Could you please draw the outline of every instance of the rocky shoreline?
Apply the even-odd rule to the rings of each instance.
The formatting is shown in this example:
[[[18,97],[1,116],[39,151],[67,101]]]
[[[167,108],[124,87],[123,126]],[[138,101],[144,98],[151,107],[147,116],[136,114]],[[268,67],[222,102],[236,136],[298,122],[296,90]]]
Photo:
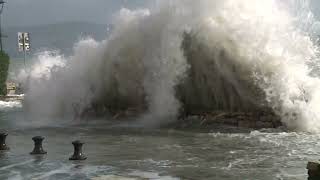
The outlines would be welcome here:
[[[273,128],[278,128],[284,126],[281,122],[281,118],[276,115],[272,112],[211,112],[209,113],[202,113],[190,115],[180,118],[175,124],[177,128],[191,128],[195,127],[202,128],[210,128],[218,126],[229,126],[234,127],[254,129]]]
[[[9,95],[7,96],[0,96],[0,101],[10,102],[11,101],[23,101],[24,100],[24,96],[22,95]]]
[[[173,127],[179,129],[191,129],[195,128],[206,129],[211,129],[220,126],[225,126],[238,128],[259,129],[263,129],[276,128],[283,127],[280,117],[275,114],[271,111],[239,112],[213,111],[209,111],[207,112],[202,112],[192,113],[180,115],[177,121],[168,125],[169,127]],[[139,117],[138,114],[143,114],[142,111],[137,111],[130,109],[132,110],[120,111],[122,112],[117,111],[112,114],[112,119],[117,120],[126,119],[134,117]]]
[[[0,101],[10,102],[11,101],[23,101],[24,100],[24,96],[22,95],[8,95],[6,96],[0,96]]]
[[[309,178],[308,176],[308,180],[319,180],[320,178],[320,163],[318,162],[308,162],[307,166],[308,174]]]

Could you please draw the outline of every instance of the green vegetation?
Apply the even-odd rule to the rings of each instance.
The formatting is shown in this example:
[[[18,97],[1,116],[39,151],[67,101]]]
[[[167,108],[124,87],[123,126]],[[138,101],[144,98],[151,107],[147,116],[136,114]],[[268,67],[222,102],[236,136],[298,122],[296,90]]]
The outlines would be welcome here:
[[[9,62],[10,64],[9,59],[10,59],[8,55],[4,52],[0,52],[0,95],[6,95],[7,91],[6,93],[6,81],[8,76]]]

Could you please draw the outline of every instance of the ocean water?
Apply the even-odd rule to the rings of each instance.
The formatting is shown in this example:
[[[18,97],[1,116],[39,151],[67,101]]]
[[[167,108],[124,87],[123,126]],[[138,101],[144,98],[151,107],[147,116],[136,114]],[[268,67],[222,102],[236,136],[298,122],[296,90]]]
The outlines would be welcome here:
[[[162,129],[156,129],[133,127],[134,123],[112,122],[103,121],[73,122],[62,124],[53,124],[42,126],[27,126],[19,121],[27,121],[29,117],[25,117],[21,109],[17,108],[0,113],[0,121],[1,129],[9,133],[7,144],[12,150],[5,152],[0,152],[0,179],[10,179],[14,180],[25,179],[53,180],[72,179],[102,179],[162,179],[167,180],[176,179],[197,180],[201,179],[234,180],[303,180],[307,179],[306,165],[308,161],[315,161],[319,159],[320,143],[320,135],[304,133],[288,132],[273,129],[257,131],[243,130],[239,129],[235,130],[220,128],[214,129],[210,132],[203,132],[196,130],[180,131],[168,128]],[[68,160],[73,152],[72,140],[80,139],[85,142],[83,150],[88,159],[84,161],[73,162]],[[38,135],[45,136],[43,147],[49,154],[42,156],[33,156],[29,154],[33,148],[33,142],[31,138]]]

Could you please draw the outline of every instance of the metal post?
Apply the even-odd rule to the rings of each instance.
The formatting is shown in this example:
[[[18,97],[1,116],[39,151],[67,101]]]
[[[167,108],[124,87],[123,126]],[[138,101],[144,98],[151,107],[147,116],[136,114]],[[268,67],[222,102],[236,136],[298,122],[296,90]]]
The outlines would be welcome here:
[[[26,71],[26,50],[24,48],[24,67]]]
[[[25,33],[22,34],[23,41],[23,45],[24,59],[24,68],[26,72],[26,53],[25,42],[26,44],[25,39]]]

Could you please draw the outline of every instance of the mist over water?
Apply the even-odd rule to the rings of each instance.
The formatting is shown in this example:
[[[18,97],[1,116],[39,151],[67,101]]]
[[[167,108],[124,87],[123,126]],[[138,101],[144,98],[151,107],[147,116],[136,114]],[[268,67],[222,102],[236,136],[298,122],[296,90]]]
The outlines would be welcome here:
[[[224,1],[212,0],[195,1],[191,0],[177,0],[173,1],[159,2],[155,8],[135,10],[122,9],[114,18],[114,31],[101,43],[87,37],[75,44],[73,56],[67,57],[55,52],[44,52],[37,55],[37,61],[28,73],[22,72],[18,78],[28,85],[25,100],[25,107],[30,113],[54,116],[63,115],[73,115],[75,103],[83,110],[93,105],[122,109],[133,108],[144,109],[145,113],[140,117],[145,125],[157,125],[175,120],[181,108],[194,108],[231,111],[248,111],[268,107],[273,109],[275,113],[282,117],[283,121],[290,129],[313,132],[320,132],[320,81],[317,70],[319,65],[317,38],[317,24],[309,8],[309,2],[305,0],[228,0]]]

